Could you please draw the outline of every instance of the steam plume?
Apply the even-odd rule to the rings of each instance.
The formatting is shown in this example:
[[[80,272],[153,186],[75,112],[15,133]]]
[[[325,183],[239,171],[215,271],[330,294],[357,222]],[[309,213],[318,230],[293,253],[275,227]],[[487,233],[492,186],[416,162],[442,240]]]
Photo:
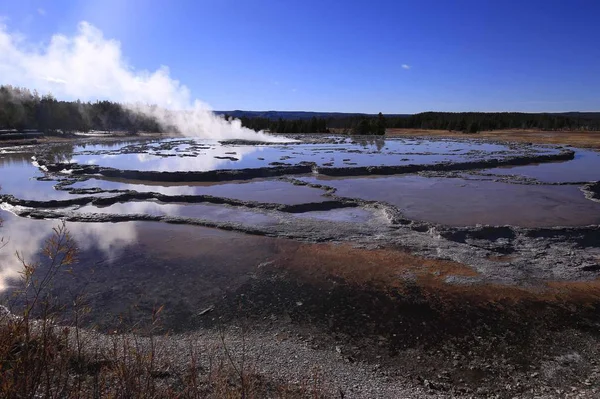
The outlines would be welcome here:
[[[0,23],[0,83],[35,89],[42,93],[51,93],[56,96],[89,101],[107,99],[121,103],[133,111],[154,117],[164,126],[173,126],[183,135],[219,139],[243,139],[267,141],[282,141],[275,137],[242,127],[240,120],[228,121],[212,112],[208,106],[192,97],[189,88],[169,76],[169,67],[163,66],[155,71],[137,70],[125,62],[118,41],[105,38],[100,30],[86,22],[80,22],[76,36],[69,37],[57,34],[53,36],[47,45],[34,46],[18,34],[9,32],[8,28]]]

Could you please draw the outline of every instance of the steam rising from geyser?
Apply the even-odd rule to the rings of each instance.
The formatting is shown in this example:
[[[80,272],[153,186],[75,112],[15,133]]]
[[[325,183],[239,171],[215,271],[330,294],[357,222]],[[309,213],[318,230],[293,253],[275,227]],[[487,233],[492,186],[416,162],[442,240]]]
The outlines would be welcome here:
[[[169,76],[169,69],[165,65],[153,72],[133,69],[123,58],[119,41],[106,39],[101,31],[87,22],[80,22],[76,36],[71,37],[55,34],[46,46],[35,46],[25,41],[20,35],[9,32],[5,25],[0,24],[0,84],[8,84],[36,89],[41,93],[50,93],[59,98],[63,97],[88,101],[103,99],[119,102],[132,111],[156,118],[163,127],[173,127],[183,135],[217,139],[242,139],[275,142],[283,139],[242,127],[240,120],[228,121],[212,112],[208,106],[200,101],[192,98],[188,88]]]

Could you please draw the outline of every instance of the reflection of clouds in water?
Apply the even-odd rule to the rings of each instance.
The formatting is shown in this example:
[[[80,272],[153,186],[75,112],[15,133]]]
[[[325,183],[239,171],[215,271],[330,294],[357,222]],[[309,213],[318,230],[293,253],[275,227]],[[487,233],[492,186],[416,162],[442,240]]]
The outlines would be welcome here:
[[[266,203],[278,202],[276,203],[295,204],[324,201],[324,191],[316,188],[296,186],[290,183],[278,180],[263,180],[243,182],[203,183],[181,183],[177,184],[144,182],[131,182],[120,180],[115,181],[92,178],[85,181],[77,182],[70,186],[73,189],[92,189],[134,191],[146,193],[150,192],[173,196],[182,195],[208,195],[217,197],[237,199],[244,201],[254,201]]]
[[[105,207],[98,207],[90,205],[79,208],[77,211],[84,214],[96,213],[105,214],[138,214],[177,217],[187,217],[223,223],[229,222],[252,226],[278,223],[278,219],[273,216],[261,213],[216,205],[195,204],[191,205],[175,204],[168,204],[152,202],[143,202],[138,202],[118,203]]]
[[[125,203],[116,203],[104,208],[97,208],[92,205],[83,207],[79,210],[83,213],[100,213],[123,214],[137,214],[160,215],[164,215],[175,216],[179,215],[183,205],[169,204],[161,204],[153,202],[141,201],[132,201]]]
[[[77,182],[70,187],[75,188],[100,188],[106,190],[128,190],[142,192],[156,192],[167,195],[196,195],[205,193],[205,186],[185,185],[177,185],[169,186],[136,184],[124,183],[119,181],[101,180],[93,178],[83,182]]]
[[[7,244],[0,252],[0,292],[9,287],[11,280],[18,278],[23,268],[16,255],[17,252],[23,255],[24,259],[29,262],[35,260],[45,242],[53,233],[52,228],[62,223],[57,220],[50,221],[44,220],[36,220],[18,217],[7,212],[0,212],[0,216],[3,220],[3,224],[0,230],[0,236],[4,237]],[[76,242],[78,248],[83,251],[97,249],[110,261],[114,260],[125,247],[137,240],[137,231],[135,223],[67,223],[67,228]]]
[[[51,228],[45,222],[41,222],[36,227],[29,221],[17,217],[13,215],[9,215],[5,212],[1,212],[3,223],[0,233],[7,243],[0,251],[0,290],[5,290],[9,285],[9,280],[18,278],[23,268],[21,263],[17,257],[17,252],[21,253],[27,259],[31,259],[31,255],[37,253],[44,241],[49,235],[48,229]]]
[[[69,194],[65,192],[58,191],[54,189],[55,181],[37,180],[38,177],[44,176],[36,166],[37,162],[33,160],[30,153],[24,154],[9,154],[0,156],[0,194],[9,194],[22,199],[47,200],[68,198]]]
[[[138,161],[143,163],[155,160],[156,158],[157,157],[153,155],[148,153],[140,153],[136,155],[136,157]]]
[[[128,170],[177,171],[206,171],[220,169],[236,169],[244,157],[256,152],[263,151],[266,147],[256,146],[227,146],[208,144],[209,148],[200,148],[187,145],[178,151],[172,150],[155,150],[151,148],[138,149],[145,152],[134,152],[118,154],[79,154],[72,158],[71,162],[82,164],[95,164],[99,166]],[[233,161],[229,159],[220,159],[215,157],[235,157],[239,161]]]
[[[96,248],[103,252],[107,259],[111,260],[115,259],[118,252],[137,240],[137,230],[136,223],[68,223],[67,227],[77,242],[78,248],[84,250],[88,250]]]
[[[232,161],[228,159],[219,159],[214,157],[232,157],[236,158],[240,161],[246,156],[258,151],[263,151],[263,147],[257,146],[234,147],[216,146],[206,150],[206,153],[201,153],[194,156],[177,156],[161,157],[156,155],[145,153],[140,153],[136,155],[136,159],[141,163],[151,163],[150,168],[144,168],[145,170],[168,171],[204,171],[221,169],[224,165],[229,167],[232,162],[234,167],[236,161]],[[128,169],[135,169],[134,165]],[[186,152],[181,153],[186,155]]]

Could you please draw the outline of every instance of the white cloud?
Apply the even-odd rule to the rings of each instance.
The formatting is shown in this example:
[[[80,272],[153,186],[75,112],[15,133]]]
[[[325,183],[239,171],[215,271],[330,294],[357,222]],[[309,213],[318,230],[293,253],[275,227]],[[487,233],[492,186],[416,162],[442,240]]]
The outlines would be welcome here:
[[[42,8],[38,8],[37,10],[38,14],[44,16],[46,13],[46,11]]]
[[[407,64],[402,64],[401,67],[406,70],[412,69],[411,68],[411,66]]]
[[[67,84],[67,81],[66,81],[62,79],[52,77],[48,76],[45,76],[44,79],[48,81],[48,82],[62,84]]]
[[[78,34],[72,37],[57,34],[52,37],[47,47],[42,49],[28,48],[27,44],[7,31],[5,27],[0,28],[0,69],[4,82],[30,87],[33,86],[43,92],[52,92],[57,96],[87,100],[103,98],[132,103],[138,102],[149,103],[180,109],[187,109],[192,102],[189,89],[170,77],[168,68],[164,66],[153,72],[136,70],[125,62],[121,53],[120,43],[114,40],[105,39],[102,32],[87,22],[81,22],[78,27]]]
[[[41,94],[50,93],[59,98],[91,101],[106,99],[126,104],[132,110],[156,117],[165,126],[176,126],[181,133],[188,136],[199,136],[220,139],[245,138],[253,140],[282,141],[266,134],[255,132],[242,126],[239,120],[227,121],[213,113],[207,104],[193,98],[189,89],[179,81],[170,77],[168,66],[162,66],[154,71],[136,69],[125,61],[119,41],[105,38],[99,29],[85,21],[79,23],[77,33],[73,36],[55,34],[44,47],[33,45],[16,33],[10,32],[5,24],[0,23],[0,69],[1,83],[38,90]]]

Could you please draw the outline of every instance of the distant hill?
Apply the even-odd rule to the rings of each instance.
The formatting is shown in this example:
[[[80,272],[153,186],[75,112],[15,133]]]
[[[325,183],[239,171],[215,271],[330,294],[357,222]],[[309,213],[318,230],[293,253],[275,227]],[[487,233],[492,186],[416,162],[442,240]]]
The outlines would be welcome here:
[[[213,111],[219,115],[229,115],[235,118],[264,118],[272,120],[276,120],[280,119],[287,120],[307,120],[313,117],[327,119],[341,119],[355,117],[373,117],[377,114],[357,113],[329,112],[293,111],[257,111],[233,110],[231,111]],[[562,116],[581,119],[596,120],[600,119],[600,112],[573,112],[551,113],[517,113],[514,114],[520,114],[539,115],[544,114],[556,116]],[[387,118],[407,118],[411,116],[420,114],[383,114]],[[478,114],[510,114],[505,111],[500,113],[475,113]],[[451,113],[454,114],[467,114],[465,113]]]
[[[213,111],[219,115],[229,115],[235,118],[265,118],[273,120],[283,119],[284,120],[305,120],[313,118],[313,117],[327,119],[340,119],[359,116],[372,117],[377,114],[353,113],[329,112],[292,111],[254,111],[234,110],[232,111]],[[408,117],[408,114],[383,114],[387,117]]]
[[[411,115],[403,114],[386,114],[383,123],[387,128],[406,129],[426,129],[471,132],[486,131],[504,129],[537,129],[554,131],[559,130],[589,130],[600,131],[600,112],[533,113],[507,112],[425,112]],[[373,127],[378,123],[378,116],[374,114],[354,113],[320,112],[268,111],[250,111],[236,110],[234,111],[219,111],[218,114],[229,115],[241,120],[244,126],[254,130],[267,130],[280,133],[298,133],[302,132],[323,133],[334,131],[356,131],[360,128]]]
[[[566,113],[551,114],[554,115],[558,115],[565,116],[573,118],[588,119],[596,120],[600,119],[600,112],[564,112]]]

